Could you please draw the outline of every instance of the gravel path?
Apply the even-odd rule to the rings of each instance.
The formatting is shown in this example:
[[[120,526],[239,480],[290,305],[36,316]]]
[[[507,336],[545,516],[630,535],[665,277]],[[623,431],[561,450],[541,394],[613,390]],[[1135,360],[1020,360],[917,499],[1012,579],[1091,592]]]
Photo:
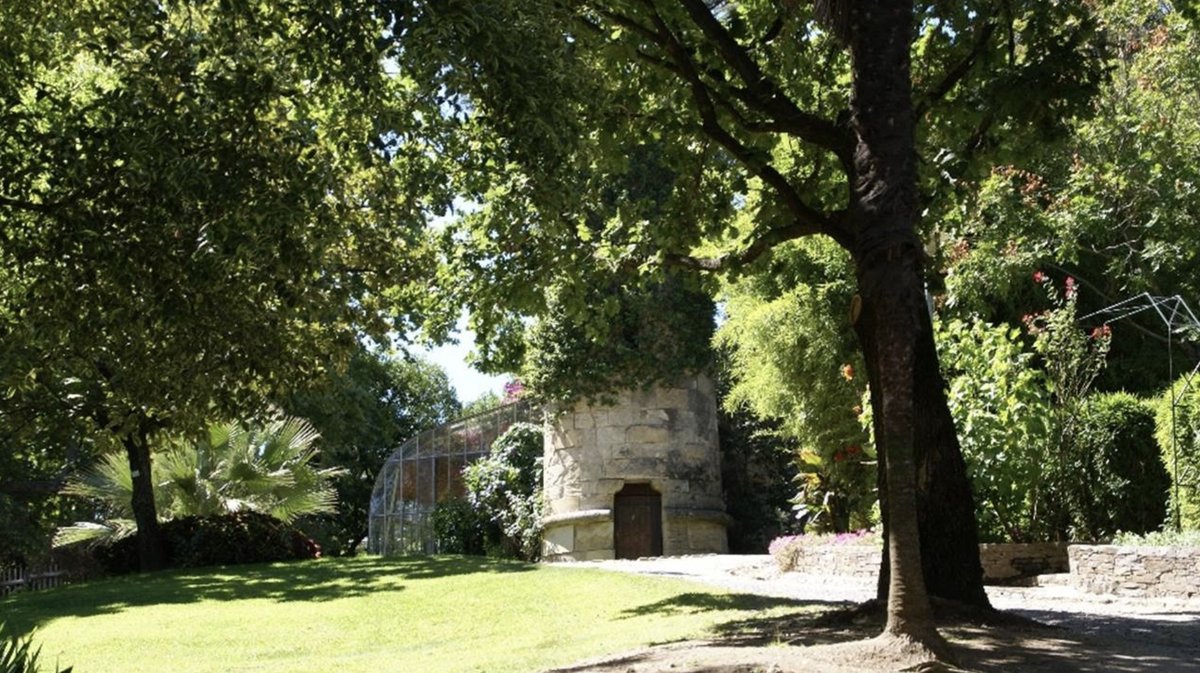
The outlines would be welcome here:
[[[1084,593],[1064,584],[1035,587],[987,587],[988,594],[995,607],[1101,639],[1135,640],[1140,643],[1179,647],[1200,647],[1200,598],[1188,600],[1127,598]],[[698,555],[634,560],[582,562],[571,565],[689,580],[738,592],[811,601],[834,602],[862,602],[875,595],[875,580],[871,578],[816,576],[793,572],[780,573],[768,555]]]

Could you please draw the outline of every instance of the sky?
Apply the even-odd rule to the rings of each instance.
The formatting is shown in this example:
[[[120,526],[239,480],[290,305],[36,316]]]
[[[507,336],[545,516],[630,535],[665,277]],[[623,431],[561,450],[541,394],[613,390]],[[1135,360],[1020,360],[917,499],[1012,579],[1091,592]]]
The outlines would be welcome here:
[[[494,376],[480,373],[467,364],[467,357],[474,346],[474,333],[465,327],[465,321],[460,321],[458,328],[458,343],[439,346],[434,348],[414,351],[444,368],[454,389],[455,388],[459,401],[464,404],[475,400],[488,392],[503,393],[503,384],[511,378],[507,376]]]

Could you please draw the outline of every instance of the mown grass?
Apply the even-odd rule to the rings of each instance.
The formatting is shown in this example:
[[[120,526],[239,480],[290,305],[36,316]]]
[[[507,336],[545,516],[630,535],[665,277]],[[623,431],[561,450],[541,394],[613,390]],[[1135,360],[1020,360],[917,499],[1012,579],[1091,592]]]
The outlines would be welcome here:
[[[306,671],[440,673],[476,671],[494,673],[535,671],[644,645],[704,635],[724,624],[753,617],[788,614],[810,609],[798,602],[719,592],[685,582],[576,568],[552,567],[474,558],[437,557],[401,559],[362,558],[170,572],[120,578],[0,599],[0,615],[19,633],[36,628],[35,641],[43,646],[42,663],[74,666],[77,673],[138,672]]]

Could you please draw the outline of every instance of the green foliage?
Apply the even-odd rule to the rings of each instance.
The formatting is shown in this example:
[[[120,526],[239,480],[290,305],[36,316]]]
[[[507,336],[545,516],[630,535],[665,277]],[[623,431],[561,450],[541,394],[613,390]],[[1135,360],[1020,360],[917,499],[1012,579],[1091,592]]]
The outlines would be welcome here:
[[[1112,50],[1106,60],[1106,78],[1088,114],[1066,119],[1070,133],[1039,151],[1011,155],[977,180],[964,184],[960,206],[937,223],[950,307],[975,312],[992,321],[1013,321],[1039,300],[1026,281],[1031,270],[1041,267],[1069,271],[1089,291],[1080,313],[1086,313],[1142,292],[1165,296],[1179,294],[1190,299],[1200,295],[1195,269],[1200,257],[1200,230],[1194,224],[1200,216],[1200,120],[1192,112],[1200,103],[1200,68],[1194,54],[1200,52],[1200,33],[1187,23],[1186,14],[1156,0],[1118,0],[1094,4],[1096,20]],[[1144,394],[1161,389],[1168,374],[1157,316],[1147,313],[1113,326],[1120,333],[1109,366],[1096,385],[1109,390],[1124,389]],[[1149,333],[1124,327],[1136,323]]]
[[[251,511],[227,514],[180,517],[164,523],[162,529],[168,567],[184,568],[233,565],[319,558],[319,546],[294,527],[266,514]],[[109,574],[125,574],[138,570],[137,549],[133,537],[126,537],[112,544],[97,548],[94,555]]]
[[[0,621],[0,673],[38,673],[43,670],[38,662],[41,650],[40,645],[36,650],[32,648],[32,633],[23,637],[11,632],[4,621]],[[55,673],[71,673],[72,668],[60,669],[56,666]]]
[[[588,287],[578,294],[578,289],[560,287],[551,293],[546,312],[529,330],[527,351],[521,379],[536,397],[568,403],[583,398],[593,399],[618,390],[661,382],[673,382],[686,373],[707,370],[711,360],[709,344],[712,336],[714,307],[711,298],[692,289],[680,278],[671,276],[647,289],[626,289],[614,283],[606,287]],[[598,313],[604,320],[596,325],[578,316],[583,312]]]
[[[854,292],[846,255],[829,242],[815,239],[788,245],[776,250],[768,273],[760,273],[730,284],[726,290],[725,321],[716,333],[716,343],[729,352],[732,385],[722,404],[729,411],[743,410],[778,424],[777,434],[795,449],[795,462],[800,473],[797,503],[801,518],[820,529],[842,531],[869,525],[874,493],[875,473],[871,447],[859,421],[865,378],[855,373],[861,369],[849,323],[830,319],[829,315],[846,315]]]
[[[1194,531],[1200,529],[1200,386],[1196,376],[1185,376],[1177,380],[1159,396],[1156,406],[1156,423],[1155,438],[1158,444],[1162,461],[1171,479],[1169,515],[1168,523],[1175,527]],[[1172,438],[1172,420],[1174,424],[1175,432]],[[1174,406],[1172,419],[1172,401]]]
[[[1069,470],[1073,475],[1068,493],[1072,511],[1074,540],[1105,540],[1120,531],[1141,535],[1159,528],[1164,521],[1170,478],[1164,469],[1154,437],[1155,412],[1149,403],[1127,393],[1105,393],[1089,396],[1079,409],[1078,449]]]
[[[503,397],[494,391],[486,391],[477,398],[464,404],[461,415],[466,416],[473,415],[485,412],[503,405],[505,401]]]
[[[438,502],[430,516],[431,523],[433,527],[439,553],[474,555],[482,555],[486,553],[485,542],[490,521],[465,498],[450,498]]]
[[[235,422],[210,424],[205,436],[195,441],[173,437],[152,466],[158,517],[164,521],[190,516],[211,516],[244,511],[261,512],[288,524],[303,515],[334,511],[337,496],[329,481],[345,472],[339,468],[318,468],[315,442],[319,436],[306,421],[291,418],[254,426]],[[66,494],[97,500],[104,506],[102,524],[83,524],[60,530],[55,543],[61,545],[112,537],[121,538],[137,531],[132,522],[132,482],[128,462],[119,454],[108,454],[87,472],[67,484]]]
[[[1104,368],[1112,337],[1107,326],[1095,328],[1089,332],[1080,328],[1078,321],[1078,291],[1075,279],[1067,276],[1061,295],[1052,279],[1037,271],[1033,278],[1042,286],[1054,305],[1050,310],[1026,316],[1025,324],[1034,337],[1034,347],[1050,385],[1052,400],[1049,450],[1044,461],[1044,480],[1037,484],[1033,504],[1046,531],[1056,539],[1067,539],[1073,530],[1078,534],[1088,535],[1090,531],[1078,527],[1085,518],[1083,510],[1088,499],[1080,491],[1077,471],[1087,459],[1083,410],[1086,396],[1095,379]]]
[[[401,80],[388,75],[377,42],[384,18],[362,4],[354,11],[307,3],[143,2],[124,0],[66,3],[31,0],[0,18],[0,100],[0,176],[0,392],[7,402],[0,433],[32,423],[38,449],[49,446],[55,422],[64,417],[73,433],[95,441],[97,454],[120,444],[145,459],[144,436],[161,431],[191,434],[213,417],[242,418],[257,415],[297,382],[317,377],[348,358],[364,332],[380,343],[414,330],[419,315],[434,332],[446,314],[425,286],[434,269],[424,211],[450,202],[434,165],[441,159],[405,135],[420,117]],[[139,518],[146,522],[150,486],[139,478]]]
[[[468,502],[485,521],[484,546],[488,554],[535,561],[540,554],[541,534],[540,521],[543,507],[542,476],[543,433],[541,427],[527,423],[516,423],[495,440],[488,455],[477,460],[465,468],[464,473]]]
[[[801,525],[793,511],[794,481],[797,474],[792,444],[778,432],[778,423],[760,419],[745,409],[728,410],[722,402],[719,406],[718,431],[721,456],[721,481],[727,512],[733,520],[727,531],[730,553],[763,553],[772,539],[785,534],[799,532]],[[718,350],[715,382],[719,401],[723,401],[731,384],[730,359],[727,353]]]
[[[1156,531],[1143,534],[1119,533],[1113,539],[1112,544],[1128,546],[1161,546],[1184,547],[1200,547],[1200,530],[1189,530],[1181,531],[1167,530],[1165,531]]]
[[[393,358],[361,349],[351,358],[345,370],[333,370],[281,403],[288,414],[308,420],[319,433],[319,463],[323,468],[342,470],[331,481],[337,496],[336,510],[327,514],[306,516],[297,524],[319,541],[326,555],[352,554],[366,535],[370,495],[376,477],[386,458],[400,443],[424,429],[444,422],[458,415],[459,404],[445,372],[438,366],[420,359]]]
[[[985,541],[1029,541],[1043,539],[1047,532],[1033,505],[1041,483],[1051,431],[1050,394],[1045,374],[1034,365],[1034,355],[1027,351],[1017,328],[993,325],[977,318],[967,321],[954,319],[936,323],[939,358],[949,385],[947,396],[975,492],[980,538]]]

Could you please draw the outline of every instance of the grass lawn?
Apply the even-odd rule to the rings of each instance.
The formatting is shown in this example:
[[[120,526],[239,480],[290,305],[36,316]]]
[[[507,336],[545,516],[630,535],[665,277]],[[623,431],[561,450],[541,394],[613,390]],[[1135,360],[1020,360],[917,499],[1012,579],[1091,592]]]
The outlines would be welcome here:
[[[385,673],[528,672],[643,645],[700,636],[722,625],[746,619],[809,610],[798,602],[721,592],[681,581],[583,569],[457,557],[388,559],[362,558],[168,572],[122,578],[17,595],[0,600],[0,616],[17,634],[36,628],[35,645],[42,645],[42,665],[73,665],[77,673],[133,672],[324,671]]]

